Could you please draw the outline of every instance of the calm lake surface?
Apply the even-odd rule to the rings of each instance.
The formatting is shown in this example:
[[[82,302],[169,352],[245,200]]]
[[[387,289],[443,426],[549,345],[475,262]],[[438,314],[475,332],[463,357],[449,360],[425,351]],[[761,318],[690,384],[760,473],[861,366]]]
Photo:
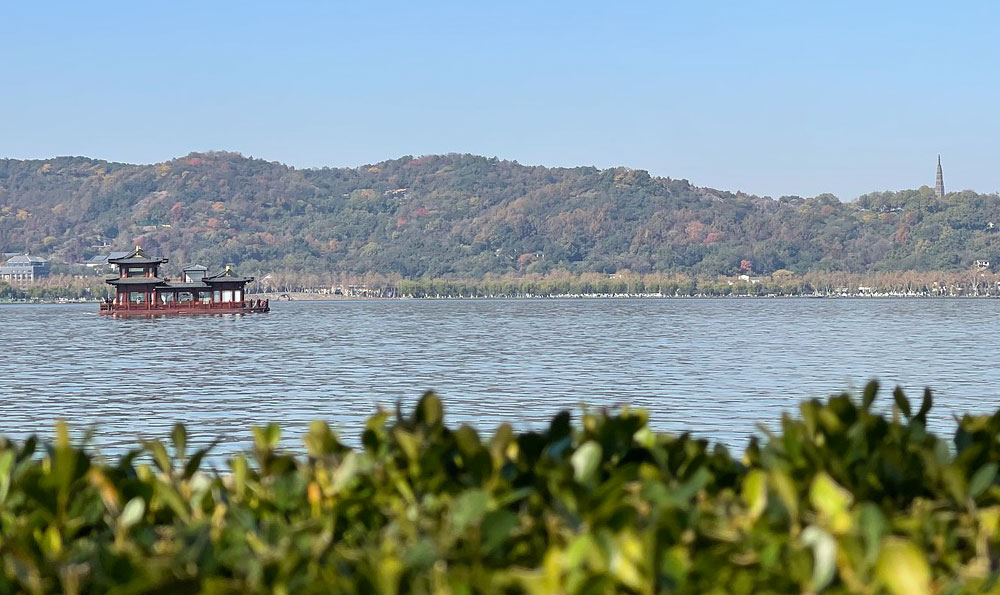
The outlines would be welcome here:
[[[774,427],[782,411],[792,410],[800,399],[861,387],[874,376],[887,387],[902,384],[917,403],[924,385],[936,389],[930,425],[951,432],[954,413],[994,411],[1000,403],[997,333],[1000,328],[1000,299],[848,299],[666,300],[590,299],[582,300],[281,302],[266,315],[120,319],[98,316],[97,305],[0,305],[0,405],[1,433],[19,438],[35,433],[51,436],[54,419],[67,419],[76,430],[95,426],[94,443],[108,455],[134,445],[137,437],[165,437],[176,420],[187,424],[196,444],[222,437],[216,456],[250,448],[250,424],[276,421],[282,425],[287,446],[296,448],[309,421],[322,418],[337,426],[348,443],[357,444],[362,421],[379,406],[412,405],[425,389],[435,389],[444,399],[448,420],[471,423],[487,435],[503,420],[524,427],[542,427],[559,409],[627,404],[648,409],[656,430],[691,432],[741,449],[760,421]],[[879,403],[890,407],[891,395],[883,390]]]

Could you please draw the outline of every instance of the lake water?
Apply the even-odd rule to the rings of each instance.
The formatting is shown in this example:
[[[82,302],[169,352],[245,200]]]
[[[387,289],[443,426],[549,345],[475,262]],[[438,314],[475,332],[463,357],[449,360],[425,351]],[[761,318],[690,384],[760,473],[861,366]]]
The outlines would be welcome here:
[[[783,411],[794,409],[800,399],[861,387],[872,376],[889,386],[901,383],[915,401],[926,384],[937,391],[930,425],[945,432],[953,430],[952,414],[993,411],[998,405],[997,331],[1000,327],[1000,300],[848,299],[665,300],[591,299],[584,300],[281,302],[265,315],[120,319],[98,316],[97,305],[16,305],[0,307],[0,416],[3,433],[20,439],[33,432],[50,436],[55,418],[65,418],[77,429],[95,426],[94,443],[109,454],[134,445],[137,437],[164,437],[176,420],[187,423],[195,444],[222,437],[215,455],[250,448],[250,424],[277,421],[284,427],[286,445],[296,447],[310,420],[327,419],[354,445],[364,420],[379,406],[412,405],[425,389],[434,389],[444,398],[447,420],[470,423],[488,435],[502,420],[523,427],[542,427],[559,409],[627,404],[648,409],[656,430],[688,431],[741,449],[759,421],[774,426]],[[887,407],[892,399],[886,390],[879,399]]]

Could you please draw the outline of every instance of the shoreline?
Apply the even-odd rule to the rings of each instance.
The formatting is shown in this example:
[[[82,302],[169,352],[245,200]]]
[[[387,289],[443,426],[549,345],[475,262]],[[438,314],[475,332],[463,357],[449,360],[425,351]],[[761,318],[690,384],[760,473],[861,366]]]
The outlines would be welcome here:
[[[694,299],[717,300],[746,300],[793,299],[798,300],[827,299],[836,300],[840,299],[887,300],[932,299],[960,300],[965,299],[999,299],[1000,295],[945,295],[888,293],[791,295],[713,295],[707,294],[685,295],[629,294],[583,294],[488,296],[435,296],[415,297],[409,296],[387,297],[343,296],[303,292],[285,292],[280,294],[268,293],[247,295],[253,299],[266,299],[272,302],[325,302],[348,301],[486,301],[537,300],[562,300],[566,301],[612,299],[619,300],[689,300]],[[0,305],[54,305],[99,304],[102,300],[58,300],[0,300]]]

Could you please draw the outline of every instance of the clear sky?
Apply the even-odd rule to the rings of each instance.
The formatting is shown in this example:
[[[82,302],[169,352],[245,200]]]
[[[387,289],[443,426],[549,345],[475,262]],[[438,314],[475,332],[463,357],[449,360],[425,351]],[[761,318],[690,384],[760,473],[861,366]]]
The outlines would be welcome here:
[[[1000,191],[1000,2],[716,2],[387,2],[20,2],[4,5],[0,19],[0,156],[22,158],[80,155],[147,164],[202,150],[232,150],[297,166],[353,166],[411,154],[467,152],[544,165],[629,166],[707,186],[766,195],[833,193],[846,200],[868,191],[933,185],[936,154],[942,153],[948,190]]]

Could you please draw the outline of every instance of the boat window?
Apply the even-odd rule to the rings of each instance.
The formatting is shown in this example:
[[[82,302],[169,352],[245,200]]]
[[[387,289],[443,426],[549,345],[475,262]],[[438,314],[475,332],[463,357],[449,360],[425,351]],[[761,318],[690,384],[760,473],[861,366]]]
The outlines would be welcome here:
[[[145,292],[130,292],[129,299],[130,303],[137,304],[145,303]]]
[[[215,290],[214,292],[214,296],[213,300],[216,304],[221,302],[221,291],[219,290]]]
[[[222,303],[229,303],[233,301],[233,291],[229,290],[222,290]]]
[[[130,267],[127,271],[126,276],[131,278],[134,277],[142,277],[146,275],[146,271],[145,268],[139,267]]]
[[[242,301],[242,291],[240,290],[235,290],[234,293],[234,302],[238,302]]]

